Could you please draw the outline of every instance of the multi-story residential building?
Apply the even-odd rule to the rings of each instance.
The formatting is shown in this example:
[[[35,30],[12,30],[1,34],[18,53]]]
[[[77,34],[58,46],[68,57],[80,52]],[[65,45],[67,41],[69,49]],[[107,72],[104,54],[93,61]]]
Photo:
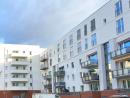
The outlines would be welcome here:
[[[41,88],[41,82],[40,77],[41,79],[40,68],[40,55],[44,49],[40,48],[39,46],[33,45],[18,45],[4,44],[0,44],[0,80],[0,98],[31,98],[33,92],[40,92]]]
[[[44,81],[43,88],[45,88],[46,93],[47,92],[52,93],[56,92],[60,93],[66,91],[72,92],[95,91],[101,91],[113,89],[129,89],[130,87],[130,0],[111,0],[103,6],[82,22],[74,28],[53,45],[47,49],[45,53],[46,55],[47,56],[42,56],[41,60],[45,65],[43,66],[48,68],[41,68],[43,69],[42,74],[46,76],[45,80],[47,80],[49,84],[47,87]]]

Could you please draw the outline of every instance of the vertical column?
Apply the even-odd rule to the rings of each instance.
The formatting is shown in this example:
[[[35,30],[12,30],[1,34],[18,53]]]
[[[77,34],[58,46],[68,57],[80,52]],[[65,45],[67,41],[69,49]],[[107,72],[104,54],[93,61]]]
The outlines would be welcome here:
[[[104,50],[103,45],[100,45],[98,48],[98,59],[99,73],[99,78],[100,90],[104,90],[108,88],[107,87],[106,74],[105,63]]]
[[[110,44],[110,48],[111,52],[114,51],[116,46],[115,39],[114,39],[109,42]],[[116,78],[112,78],[112,87],[113,89],[117,89],[118,87],[118,83]],[[115,70],[116,70],[116,64],[114,60],[111,60],[111,67],[112,71]]]

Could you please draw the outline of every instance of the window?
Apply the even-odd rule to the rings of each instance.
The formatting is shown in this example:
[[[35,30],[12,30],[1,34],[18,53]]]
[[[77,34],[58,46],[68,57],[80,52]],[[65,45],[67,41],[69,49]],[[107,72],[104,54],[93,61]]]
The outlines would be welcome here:
[[[130,41],[128,41],[121,43],[120,46],[121,49],[130,47]]]
[[[73,73],[72,76],[72,80],[75,80],[75,77]]]
[[[70,35],[69,38],[69,44],[72,45],[73,43],[73,35]]]
[[[67,69],[69,67],[68,63],[67,65]]]
[[[57,47],[57,52],[61,51],[60,50],[60,44],[58,44]]]
[[[91,19],[91,31],[94,31],[96,29],[95,20],[94,18],[92,21]]]
[[[97,63],[98,60],[97,53],[95,54],[93,54],[89,56],[89,60],[92,61],[96,61]]]
[[[67,79],[69,80],[69,75],[67,75]]]
[[[32,69],[32,67],[30,67],[30,72]]]
[[[88,41],[86,37],[85,42],[85,50],[89,49],[88,48]]]
[[[63,40],[63,49],[66,49],[66,40]]]
[[[32,55],[32,51],[30,51],[30,55]]]
[[[74,62],[71,63],[72,68],[74,68]]]
[[[32,83],[30,83],[30,86],[32,86]]]
[[[30,75],[30,78],[32,78],[32,75]]]
[[[82,85],[79,87],[81,88],[81,92],[85,91],[84,90],[84,86]]]
[[[121,19],[117,20],[116,23],[116,29],[117,33],[121,33],[124,32],[124,22],[122,17]]]
[[[118,15],[122,14],[122,4],[121,0],[119,0],[115,5],[115,16],[120,16]]]
[[[82,60],[82,59],[79,59],[79,63],[81,66]]]
[[[75,86],[73,86],[73,92],[75,92]]]
[[[86,37],[87,33],[87,25],[84,25],[84,34]]]
[[[78,42],[77,47],[77,52],[80,53],[81,53],[82,50],[81,43],[82,42]]]
[[[104,24],[106,24],[106,18],[103,19]]]
[[[73,45],[70,49],[70,57],[74,56]]]
[[[92,35],[91,38],[91,42],[92,46],[95,46],[97,44],[96,33]]]
[[[81,38],[81,30],[79,30],[81,29],[77,30],[77,40],[80,40]]]
[[[129,9],[130,7],[130,0],[129,1]]]

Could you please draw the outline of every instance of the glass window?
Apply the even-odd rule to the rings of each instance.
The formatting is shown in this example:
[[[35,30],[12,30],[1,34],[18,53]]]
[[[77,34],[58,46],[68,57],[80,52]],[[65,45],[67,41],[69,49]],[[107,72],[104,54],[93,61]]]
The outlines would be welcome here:
[[[84,89],[84,86],[82,84],[81,86],[81,90],[83,93]]]
[[[96,54],[90,55],[89,58],[90,61],[97,61],[98,60],[97,53]]]
[[[95,46],[97,44],[96,33],[92,35],[91,38],[91,42],[92,46]]]
[[[122,4],[121,0],[119,0],[115,5],[115,16],[120,16],[118,15],[122,14]]]
[[[73,35],[70,35],[69,40],[69,44],[72,45],[73,43]]]
[[[95,20],[94,18],[92,21],[91,19],[91,31],[94,31],[96,29]]]
[[[85,50],[88,49],[88,41],[86,37],[85,42]]]
[[[74,56],[73,46],[72,48],[71,46],[70,51],[70,57]]]
[[[66,40],[63,40],[63,49],[66,49]]]
[[[81,29],[77,30],[77,40],[80,40],[81,38],[81,30],[79,30]]]
[[[76,79],[75,78],[74,74],[72,74],[72,80]]]
[[[73,86],[73,92],[75,92],[75,86]]]
[[[116,23],[116,27],[117,33],[121,33],[124,32],[124,22],[122,17],[121,19],[117,20]]]
[[[123,48],[127,48],[130,47],[130,41],[125,41],[127,42],[123,42],[120,46],[121,50]]]
[[[74,68],[74,62],[71,63],[72,68]]]
[[[80,41],[77,45],[77,52],[80,53],[81,53],[82,50],[81,43]]]
[[[84,25],[84,34],[86,37],[87,33],[87,25]]]

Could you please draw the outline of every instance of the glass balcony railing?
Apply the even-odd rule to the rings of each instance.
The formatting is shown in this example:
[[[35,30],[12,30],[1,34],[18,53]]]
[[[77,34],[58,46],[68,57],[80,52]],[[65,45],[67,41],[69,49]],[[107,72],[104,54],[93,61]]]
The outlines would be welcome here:
[[[122,69],[114,70],[113,73],[113,77],[116,78],[125,77],[130,76],[130,68],[124,68],[126,69]]]
[[[111,53],[111,58],[114,59],[115,59],[126,56],[130,54],[130,47],[126,47],[128,48],[119,49],[112,52]]]
[[[47,75],[43,77],[45,78],[43,79],[47,80],[51,80],[52,76],[51,75]]]
[[[48,69],[48,65],[46,64],[41,64],[41,70],[45,70]]]
[[[81,63],[81,67],[83,68],[92,69],[90,68],[94,69],[92,68],[98,68],[98,61],[96,60],[88,60],[90,61],[83,62]]]
[[[50,88],[51,89],[52,88],[52,84],[50,83],[47,84],[46,85],[45,83],[44,88]]]
[[[56,82],[55,85],[56,88],[65,87],[65,82]]]
[[[65,71],[64,70],[61,70],[54,72],[55,76],[60,77],[64,77],[65,75]]]
[[[99,75],[97,74],[93,74],[89,75],[88,73],[84,73],[82,77],[81,76],[83,83],[85,83],[98,82],[99,80]]]

